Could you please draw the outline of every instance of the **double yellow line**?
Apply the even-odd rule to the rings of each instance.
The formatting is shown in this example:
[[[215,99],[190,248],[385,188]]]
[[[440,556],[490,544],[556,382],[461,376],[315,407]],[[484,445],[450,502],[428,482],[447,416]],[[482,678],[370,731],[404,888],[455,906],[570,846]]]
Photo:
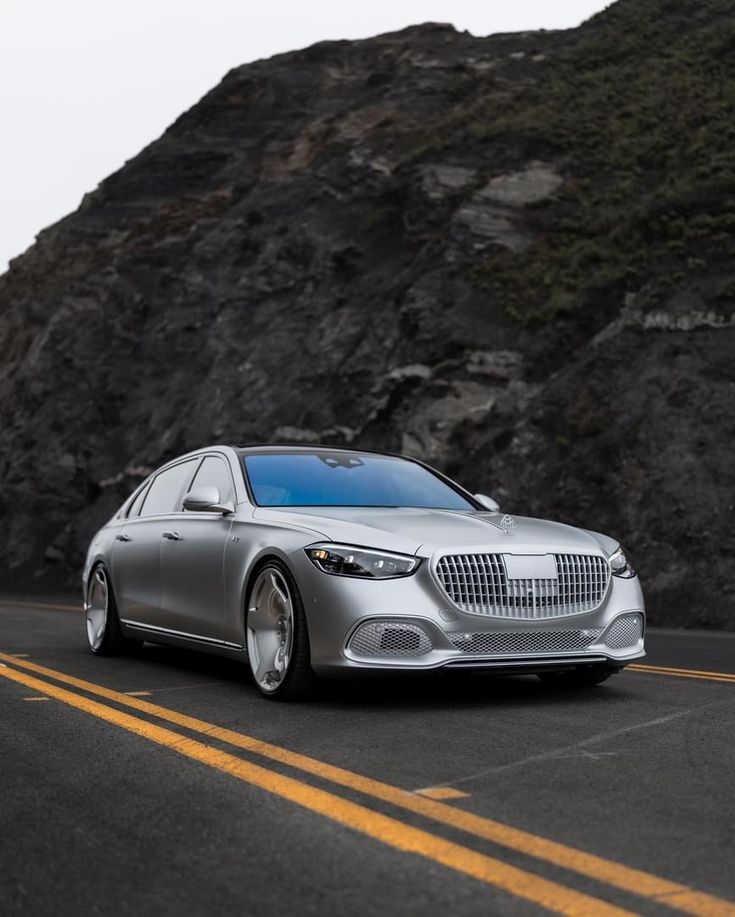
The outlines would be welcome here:
[[[697,917],[735,917],[735,905],[723,899],[465,811],[339,767],[60,672],[1,652],[0,659],[8,665],[0,668],[0,676],[23,685],[201,763],[292,802],[401,851],[413,853],[557,913],[578,917],[582,915],[621,916],[632,912],[411,825],[290,776],[285,775],[86,696],[93,695],[186,730],[335,784],[449,827],[594,880],[608,886]],[[86,694],[59,687],[62,683]],[[39,674],[60,684],[39,679]]]
[[[696,679],[701,679],[735,684],[735,674],[678,668],[658,665],[652,665],[635,663],[628,666],[627,669],[633,671],[648,674],[655,674]]]

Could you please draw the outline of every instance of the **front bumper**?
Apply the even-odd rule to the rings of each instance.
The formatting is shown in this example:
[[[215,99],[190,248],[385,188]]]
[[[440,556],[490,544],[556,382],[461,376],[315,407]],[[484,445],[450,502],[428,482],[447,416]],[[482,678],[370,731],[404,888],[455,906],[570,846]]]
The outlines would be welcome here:
[[[644,656],[645,608],[639,578],[625,579],[614,577],[602,604],[593,611],[536,620],[500,618],[463,612],[448,599],[432,575],[428,561],[413,576],[390,580],[362,580],[326,574],[314,567],[302,550],[290,557],[302,593],[309,630],[313,668],[319,675],[355,675],[362,672],[417,671],[445,668],[486,668],[499,672],[535,672],[582,665],[608,665],[616,669]]]

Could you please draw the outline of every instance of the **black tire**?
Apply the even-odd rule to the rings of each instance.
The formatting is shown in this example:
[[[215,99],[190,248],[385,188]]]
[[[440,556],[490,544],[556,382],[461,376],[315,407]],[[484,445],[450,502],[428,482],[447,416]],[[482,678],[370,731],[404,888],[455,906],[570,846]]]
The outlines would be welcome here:
[[[88,643],[91,653],[102,656],[116,655],[132,651],[141,645],[142,641],[126,638],[122,632],[111,579],[104,564],[98,564],[91,572],[86,591],[87,597],[85,619]],[[99,598],[102,594],[102,589],[106,595],[106,608],[101,632],[91,624],[90,619],[95,604],[99,605]]]
[[[566,671],[539,673],[537,677],[544,683],[554,687],[565,688],[579,688],[596,686],[604,682],[620,670],[615,667],[600,665],[589,665]]]
[[[252,576],[245,607],[246,650],[248,655],[248,667],[254,683],[264,698],[276,701],[297,701],[306,699],[313,694],[317,680],[311,666],[311,656],[308,629],[303,603],[296,581],[286,565],[274,558],[267,561],[258,567]],[[253,669],[249,647],[251,600],[258,581],[269,570],[274,570],[280,575],[287,585],[293,611],[293,637],[292,648],[285,675],[281,678],[280,682],[266,690],[260,684]]]

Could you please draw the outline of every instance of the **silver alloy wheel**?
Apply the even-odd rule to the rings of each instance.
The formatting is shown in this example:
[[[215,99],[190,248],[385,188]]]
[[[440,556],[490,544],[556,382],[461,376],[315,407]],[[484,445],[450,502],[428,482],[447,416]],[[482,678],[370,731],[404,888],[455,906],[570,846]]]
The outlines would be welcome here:
[[[106,574],[104,568],[98,567],[93,573],[88,588],[86,612],[86,620],[88,640],[91,648],[95,650],[99,650],[105,635],[108,615],[109,591]]]
[[[293,603],[288,585],[282,573],[277,568],[268,566],[258,576],[251,593],[247,623],[247,644],[250,667],[256,682],[263,692],[272,693],[278,688],[287,674],[292,654],[294,631],[294,618]]]

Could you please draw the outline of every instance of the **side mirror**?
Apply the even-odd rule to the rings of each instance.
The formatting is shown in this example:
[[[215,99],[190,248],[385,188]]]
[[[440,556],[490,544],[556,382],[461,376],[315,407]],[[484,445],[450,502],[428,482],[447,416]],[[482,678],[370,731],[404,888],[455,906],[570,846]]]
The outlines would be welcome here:
[[[184,498],[183,505],[184,510],[199,512],[218,512],[224,514],[230,514],[234,512],[234,506],[229,502],[221,502],[220,494],[218,488],[214,486],[202,486],[193,488]]]
[[[500,506],[493,498],[483,494],[474,494],[474,497],[483,507],[491,512],[496,513],[500,512]]]

